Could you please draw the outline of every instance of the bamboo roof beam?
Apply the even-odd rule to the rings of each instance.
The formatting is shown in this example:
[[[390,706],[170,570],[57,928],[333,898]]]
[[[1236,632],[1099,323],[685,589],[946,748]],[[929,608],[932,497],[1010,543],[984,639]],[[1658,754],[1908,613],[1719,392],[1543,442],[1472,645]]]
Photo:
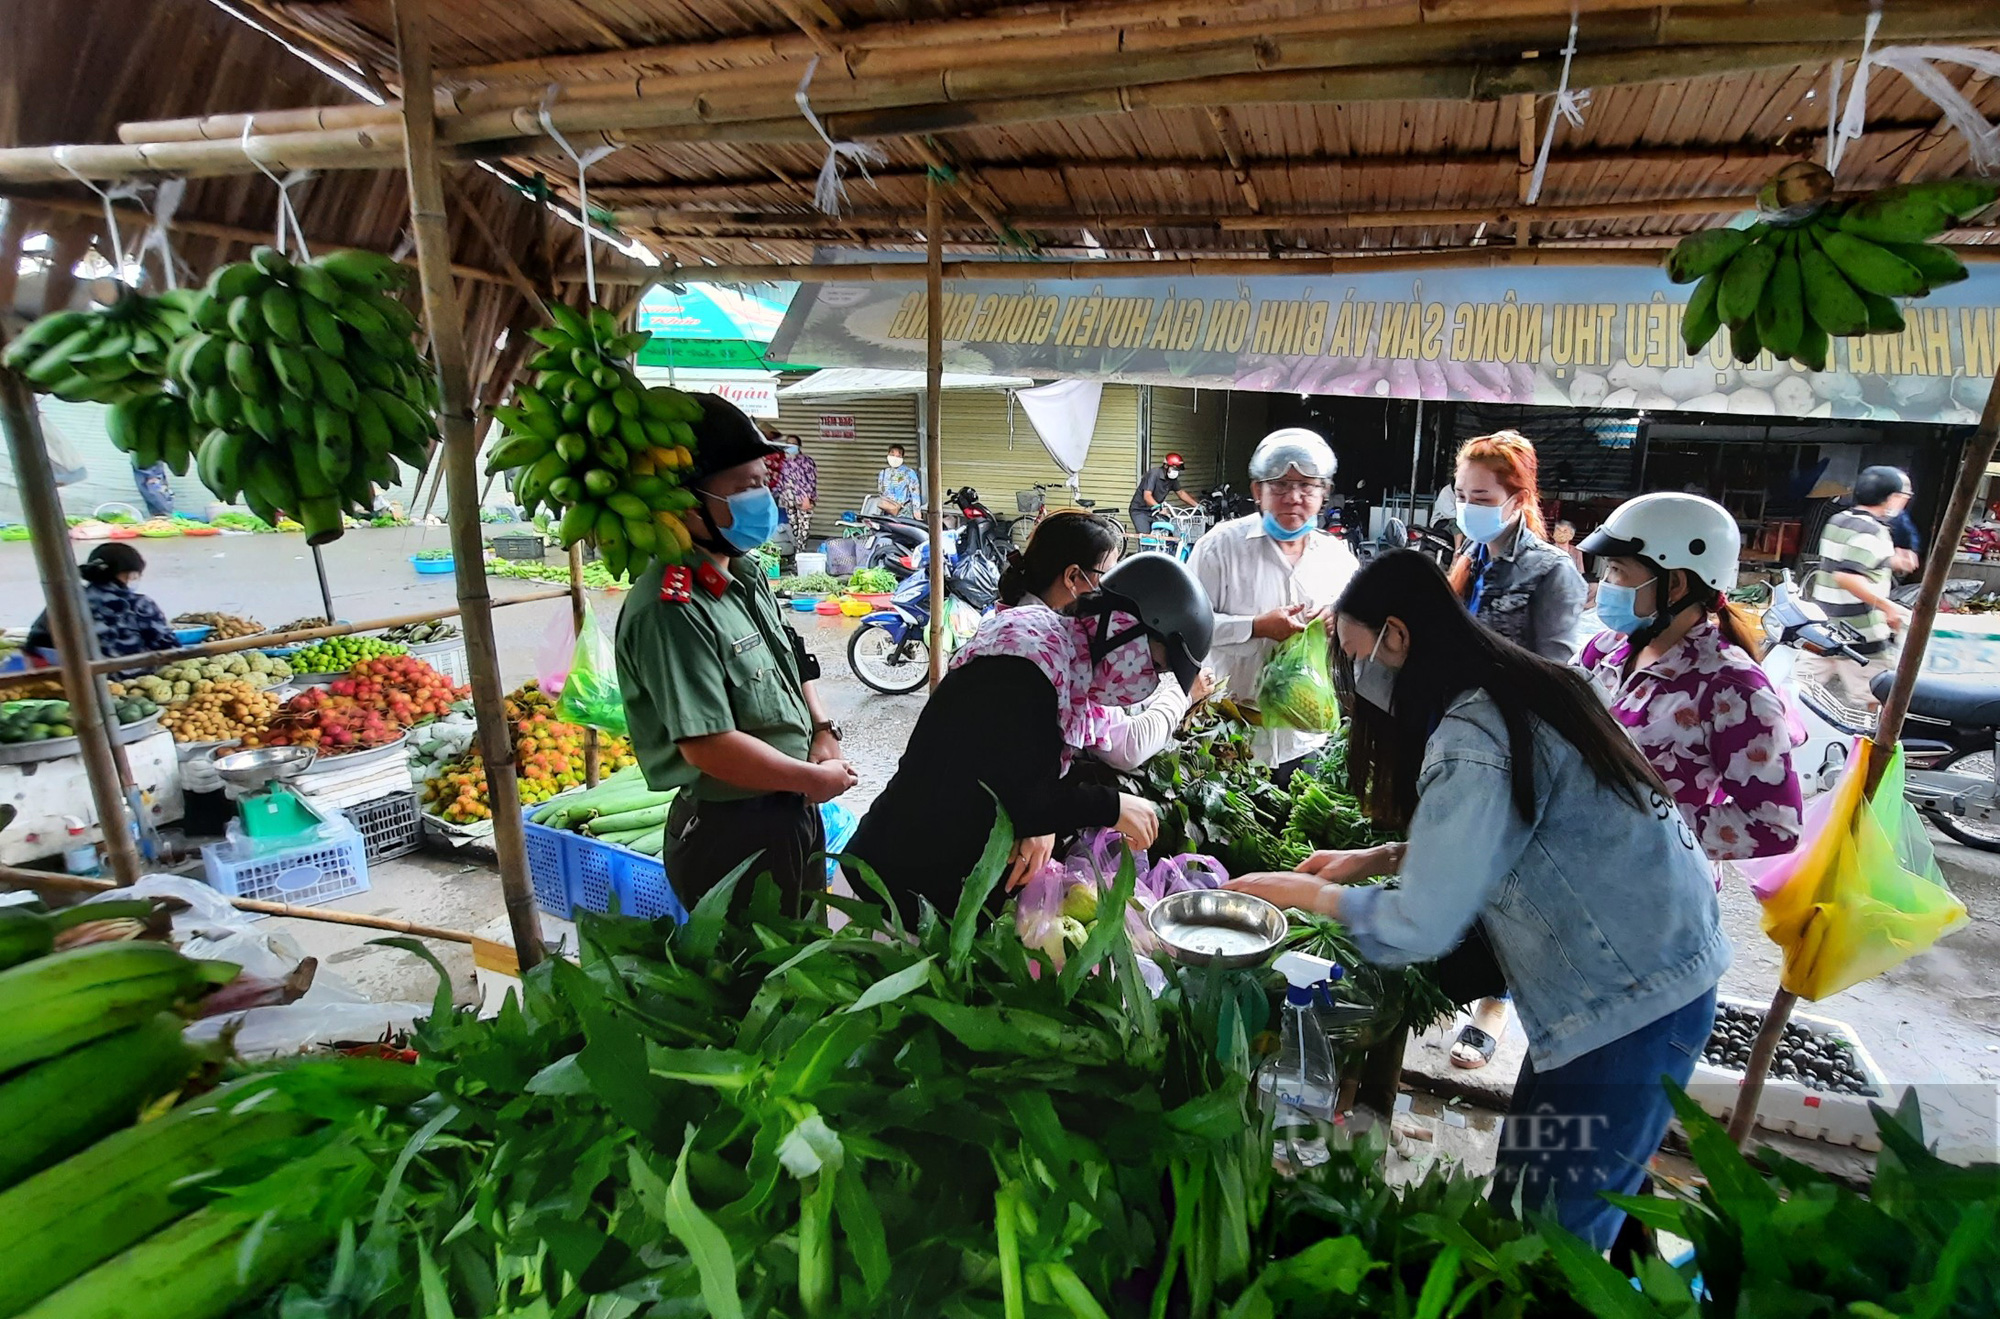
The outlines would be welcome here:
[[[1516,98],[1517,144],[1516,190],[1517,203],[1525,210],[1529,206],[1534,170],[1538,152],[1535,98],[1531,93]],[[1532,224],[1524,214],[1515,221],[1513,237],[1517,245],[1527,246],[1532,236]]]
[[[1245,164],[1248,152],[1238,126],[1226,106],[1216,106],[1207,108],[1207,115],[1221,145],[1235,184],[1251,211],[1258,212],[1263,209],[1261,196]]]
[[[823,75],[813,82],[813,108],[820,114],[939,102],[977,101],[1285,70],[1447,65],[1518,60],[1522,50],[1553,51],[1566,37],[1568,17],[1525,20],[1513,26],[1476,21],[1441,24],[1384,24],[1373,8],[1275,21],[1200,28],[1149,29],[1108,49],[1078,48],[1076,38],[922,49],[923,62],[851,68],[847,77]],[[556,114],[564,132],[797,115],[792,91],[807,66],[802,59],[771,65],[561,86]],[[1785,0],[1757,6],[1753,13],[1732,5],[1720,21],[1712,9],[1635,11],[1595,16],[1580,39],[1584,53],[1834,42],[1844,50],[1859,37],[1865,11]],[[2000,39],[2000,16],[1972,0],[1908,0],[1885,13],[1879,41]],[[536,132],[545,92],[507,91],[462,93],[445,108],[441,134],[459,143]],[[126,141],[239,138],[250,116],[240,115],[129,124],[119,130]],[[311,109],[257,116],[266,127],[287,133],[317,128]],[[395,123],[399,107],[343,107],[343,126]],[[1527,89],[1554,90],[1551,77]],[[577,108],[600,102],[627,110]],[[1733,67],[1773,67],[1771,61]]]
[[[963,200],[1002,245],[1019,242],[1019,236],[1004,216],[1005,204],[969,167],[963,165],[949,149],[924,137],[909,138],[912,150],[925,162],[928,171],[944,172],[955,180]]]
[[[175,215],[170,231],[253,246],[271,244],[273,231],[179,215]],[[104,210],[101,202],[51,194],[35,189],[0,189],[1,197],[58,212],[101,219]],[[458,277],[493,284],[515,283],[508,274],[455,262],[450,269]],[[143,227],[151,224],[151,216],[141,208],[121,203],[112,203],[118,219]],[[315,251],[339,248],[380,249],[318,236],[308,236],[304,241]],[[414,269],[414,257],[396,257],[401,263]]]

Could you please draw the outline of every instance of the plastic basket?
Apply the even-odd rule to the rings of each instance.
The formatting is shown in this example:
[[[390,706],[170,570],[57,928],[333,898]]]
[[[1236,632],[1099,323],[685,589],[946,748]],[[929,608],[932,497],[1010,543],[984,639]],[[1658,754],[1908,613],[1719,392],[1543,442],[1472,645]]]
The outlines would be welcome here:
[[[212,888],[226,896],[303,905],[319,905],[369,890],[367,863],[362,835],[350,824],[340,819],[319,830],[319,836],[298,847],[260,854],[230,841],[202,847],[206,879]]]
[[[408,854],[420,846],[422,835],[422,821],[417,792],[403,791],[359,803],[344,810],[343,814],[363,839],[366,859],[371,863]]]
[[[1023,515],[1034,515],[1043,512],[1045,507],[1045,492],[1037,489],[1017,491],[1015,495],[1017,512]]]
[[[531,881],[539,906],[548,913],[568,920],[578,911],[609,913],[614,897],[620,914],[648,919],[666,916],[684,922],[688,914],[673,891],[659,859],[597,839],[528,822],[524,826]]]
[[[539,534],[495,536],[490,543],[496,556],[504,560],[530,561],[545,559],[549,542]]]
[[[455,569],[454,559],[449,557],[441,558],[425,559],[412,556],[410,561],[417,575],[441,575],[453,573]]]
[[[524,825],[524,847],[532,886],[538,906],[545,912],[560,919],[570,919],[573,911],[568,892],[566,850],[563,833],[526,821]]]

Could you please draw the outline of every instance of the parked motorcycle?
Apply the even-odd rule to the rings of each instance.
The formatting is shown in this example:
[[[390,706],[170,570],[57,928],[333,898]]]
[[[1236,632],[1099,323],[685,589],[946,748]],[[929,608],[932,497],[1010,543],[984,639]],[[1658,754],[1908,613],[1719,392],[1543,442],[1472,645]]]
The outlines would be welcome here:
[[[899,585],[886,607],[864,616],[849,641],[848,656],[851,669],[866,686],[885,694],[906,694],[918,690],[927,681],[930,661],[929,631],[931,614],[928,573],[929,546],[919,546],[916,569]],[[989,556],[947,562],[946,590],[948,608],[970,610],[982,616],[997,603],[998,576]]]
[[[1980,850],[2000,852],[2000,684],[2000,675],[1919,676],[1899,741],[1905,757],[1905,798],[1949,837]],[[1798,677],[1794,665],[1799,654],[1857,656],[1851,647],[1862,639],[1852,627],[1827,617],[1821,606],[1802,598],[1786,574],[1776,585],[1763,622],[1769,649],[1763,665],[1772,680],[1789,693],[1806,731],[1806,741],[1792,750],[1794,768],[1808,797],[1832,788],[1846,762],[1854,737],[1874,734],[1875,715],[1848,708],[1818,684]],[[1874,678],[1870,687],[1877,700],[1885,699],[1895,679],[1891,672]]]
[[[1255,501],[1247,495],[1236,491],[1227,483],[1214,488],[1201,498],[1198,505],[1207,518],[1207,525],[1211,528],[1227,521],[1252,514],[1256,511]]]

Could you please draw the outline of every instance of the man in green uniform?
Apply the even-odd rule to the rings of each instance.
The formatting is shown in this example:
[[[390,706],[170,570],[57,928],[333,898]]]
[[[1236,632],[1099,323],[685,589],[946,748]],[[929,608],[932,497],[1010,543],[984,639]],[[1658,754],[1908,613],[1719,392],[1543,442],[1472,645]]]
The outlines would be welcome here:
[[[743,861],[758,857],[750,876],[769,870],[785,896],[788,910],[803,911],[806,896],[824,886],[807,861],[825,845],[818,805],[854,787],[856,775],[840,754],[840,729],[827,718],[816,693],[817,663],[782,618],[763,574],[747,554],[766,541],[778,523],[765,460],[778,450],[737,407],[714,395],[698,394],[705,415],[697,425],[696,461],[686,480],[701,502],[683,517],[697,549],[692,563],[675,569],[654,563],[635,582],[617,628],[617,666],[635,753],[650,788],[682,788],[670,812],[662,858],[669,881],[688,908]],[[736,899],[746,900],[753,886],[745,880]]]

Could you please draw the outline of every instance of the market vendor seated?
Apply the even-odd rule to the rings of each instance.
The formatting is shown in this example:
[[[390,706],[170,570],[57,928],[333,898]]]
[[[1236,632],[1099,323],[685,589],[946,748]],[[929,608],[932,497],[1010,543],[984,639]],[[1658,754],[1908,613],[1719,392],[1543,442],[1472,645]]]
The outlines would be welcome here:
[[[179,643],[161,607],[151,598],[132,589],[147,568],[144,559],[134,547],[117,541],[99,544],[79,567],[99,649],[106,658],[176,649]],[[27,650],[53,659],[56,647],[44,611],[32,624],[25,645]]]
[[[702,392],[695,463],[684,479],[701,501],[683,517],[698,552],[692,565],[670,568],[656,562],[637,578],[619,619],[616,644],[618,673],[636,758],[651,789],[683,788],[669,813],[662,859],[677,895],[688,908],[746,859],[758,858],[753,875],[769,870],[791,910],[802,910],[825,844],[819,806],[855,786],[856,773],[840,754],[840,728],[827,718],[816,691],[817,663],[782,619],[763,572],[749,553],[767,540],[778,523],[766,461],[777,450],[734,404]],[[752,886],[744,882],[735,897],[747,901]]]
[[[1336,605],[1337,650],[1356,700],[1347,763],[1351,790],[1377,824],[1407,830],[1408,845],[1312,855],[1295,873],[1243,876],[1230,885],[1280,904],[1338,918],[1368,961],[1394,967],[1446,957],[1477,929],[1513,996],[1528,1037],[1528,1054],[1514,1091],[1493,1192],[1496,1203],[1511,1206],[1517,1184],[1531,1209],[1553,1194],[1560,1222],[1599,1249],[1609,1248],[1625,1215],[1598,1192],[1638,1192],[1672,1114],[1662,1077],[1685,1086],[1714,1024],[1716,986],[1731,957],[1708,861],[1657,775],[1581,674],[1535,655],[1474,623],[1435,564],[1415,551],[1393,551],[1361,569]],[[1347,887],[1375,875],[1398,873],[1400,885]]]
[[[1214,617],[1205,594],[1183,565],[1167,555],[1137,554],[1111,570],[1065,614],[1034,607],[1008,608],[991,615],[953,658],[951,670],[924,707],[893,779],[864,816],[847,850],[878,874],[912,920],[921,897],[942,913],[954,910],[964,877],[973,871],[996,821],[995,803],[1005,810],[1018,839],[1008,885],[1023,883],[1050,860],[1057,837],[1093,827],[1116,827],[1136,849],[1150,846],[1158,832],[1158,814],[1151,802],[1070,772],[1077,749],[1092,744],[1103,707],[1139,705],[1152,695],[1164,670],[1191,686],[1209,649]]]

